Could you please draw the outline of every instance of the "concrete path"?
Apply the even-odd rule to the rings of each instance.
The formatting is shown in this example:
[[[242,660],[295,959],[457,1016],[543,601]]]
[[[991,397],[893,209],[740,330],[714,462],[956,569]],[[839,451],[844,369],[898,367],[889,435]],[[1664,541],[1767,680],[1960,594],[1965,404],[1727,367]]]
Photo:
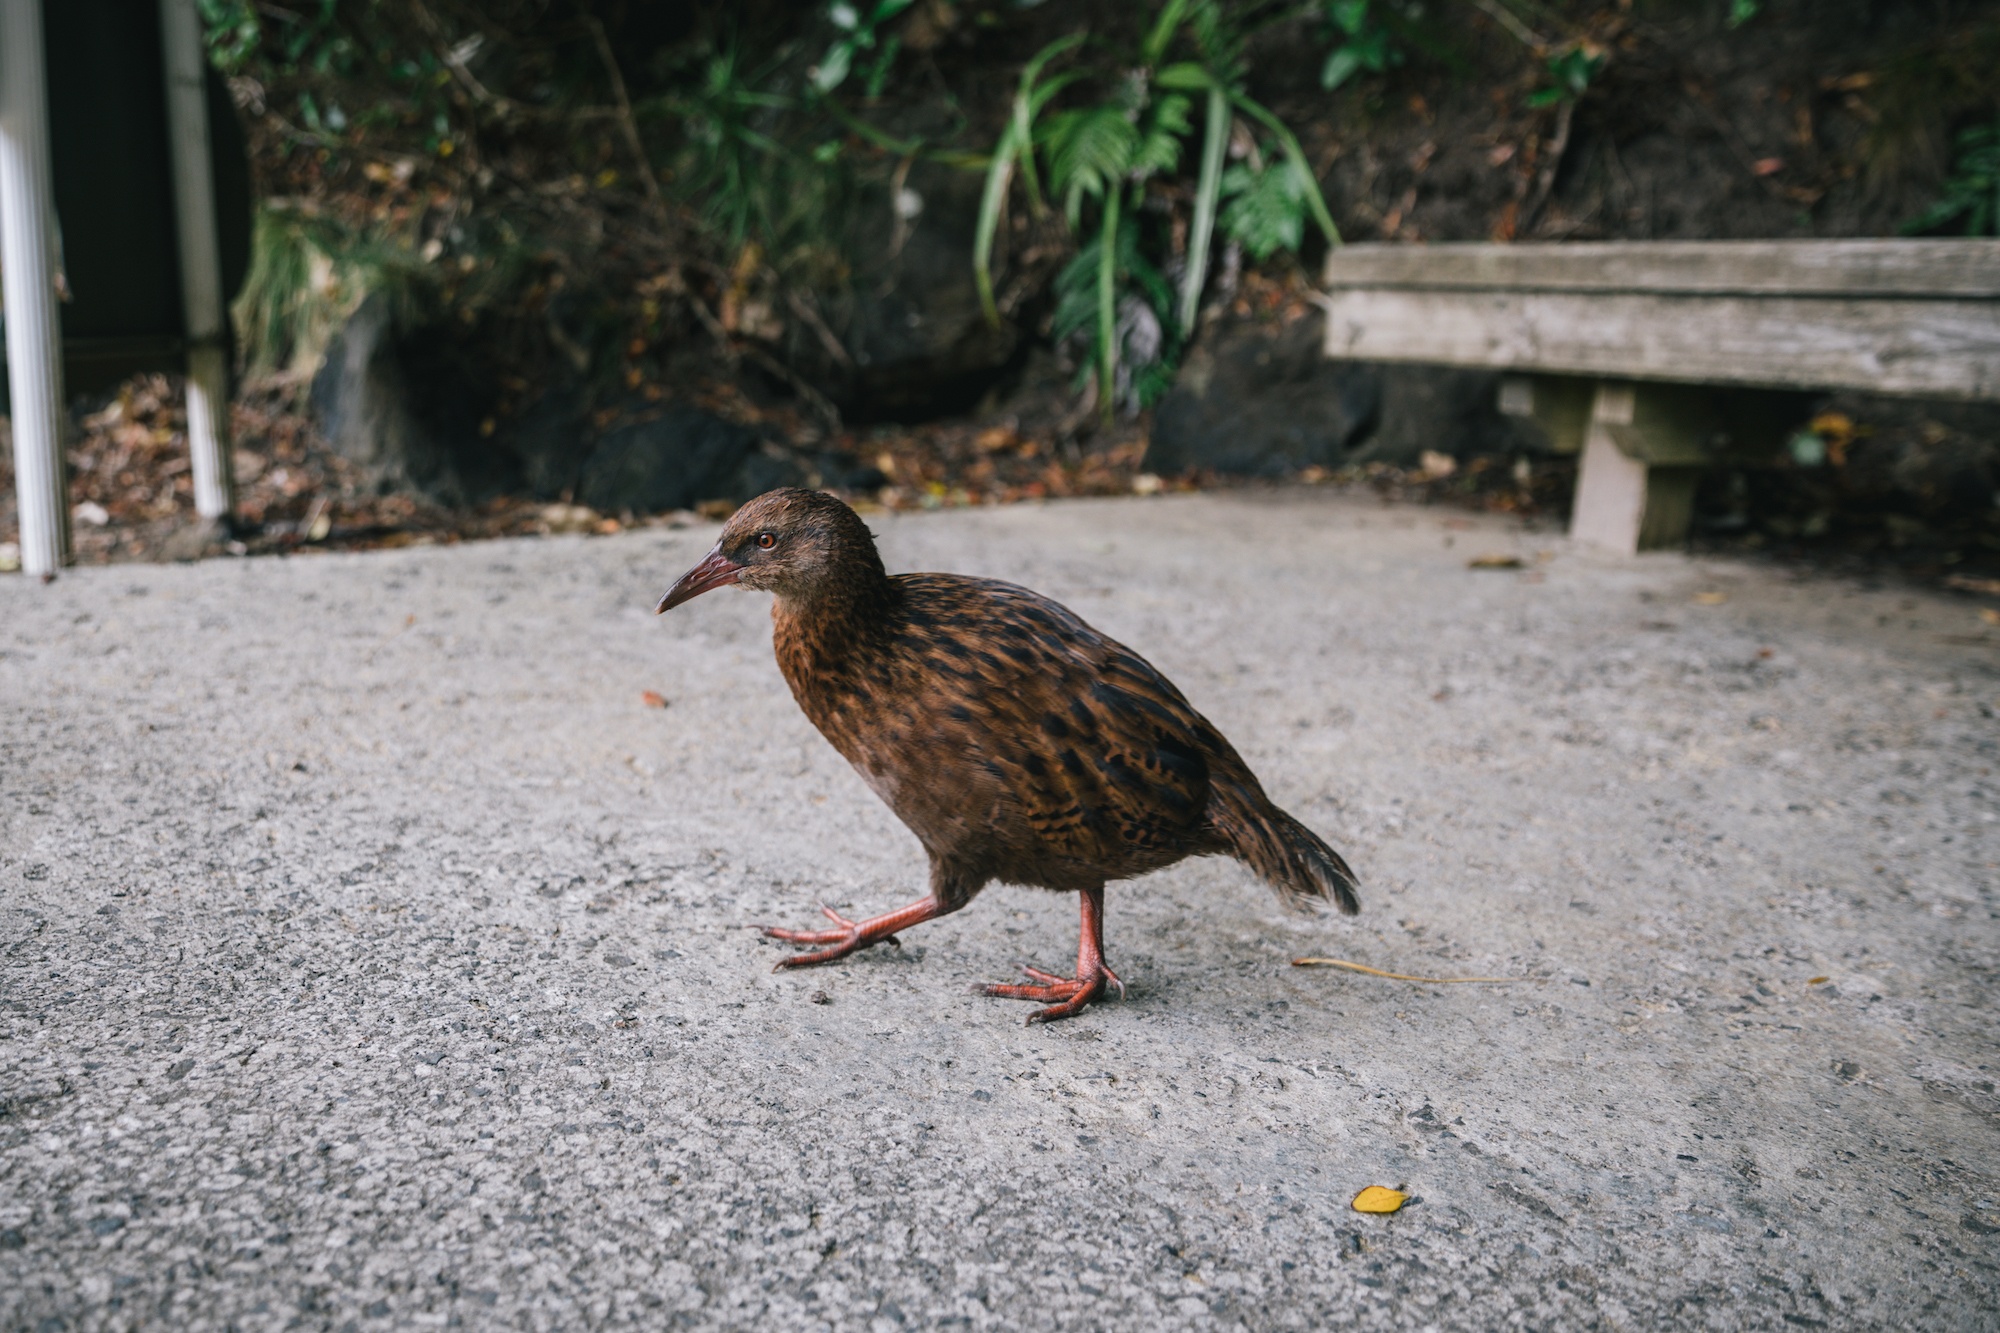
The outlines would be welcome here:
[[[749,922],[811,923],[817,901],[876,912],[919,894],[920,849],[799,716],[770,660],[764,599],[720,592],[658,620],[649,605],[712,541],[713,528],[341,556],[77,570],[50,587],[0,580],[0,1327],[10,1329],[735,1328],[1992,1328],[2000,1323],[2000,1095],[1995,1094],[2000,636],[1968,601],[1673,555],[1614,561],[1497,521],[1300,490],[875,518],[892,569],[943,568],[1028,582],[1149,656],[1235,741],[1278,799],[1349,853],[1365,884],[1361,918],[1292,919],[1233,863],[1198,861],[1109,893],[1109,953],[1133,994],[1067,1025],[1024,1029],[1025,1007],[968,994],[970,983],[1074,957],[1074,901],[1010,888],[847,964],[780,976]],[[1536,976],[1538,984],[1432,987],[1287,964],[1306,953],[1429,975]],[[1417,1196],[1398,1216],[1362,1217],[1347,1205],[1369,1183]],[[1525,570],[1468,570],[1486,552],[1519,554]]]

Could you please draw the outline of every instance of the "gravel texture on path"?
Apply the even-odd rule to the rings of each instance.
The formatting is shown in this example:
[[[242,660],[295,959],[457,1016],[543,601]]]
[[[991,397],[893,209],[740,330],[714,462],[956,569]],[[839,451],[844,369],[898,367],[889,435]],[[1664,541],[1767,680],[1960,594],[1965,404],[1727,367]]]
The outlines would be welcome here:
[[[1131,997],[1046,1028],[969,985],[1074,958],[1075,900],[996,886],[963,912],[840,965],[784,974],[750,924],[892,908],[922,892],[921,849],[799,715],[770,657],[766,598],[722,591],[658,619],[650,605],[713,541],[713,526],[346,555],[77,570],[50,586],[0,580],[0,1327],[11,1329],[730,1328],[1995,1328],[2000,1310],[2000,1094],[1995,1094],[2000,636],[1967,600],[1726,561],[1595,556],[1504,521],[1297,490],[873,517],[891,570],[946,569],[1026,582],[1151,658],[1239,747],[1277,800],[1345,850],[1363,880],[1361,917],[1294,918],[1233,862],[1199,860],[1108,892],[1108,947]],[[1437,988],[1288,963],[1328,955],[1400,972],[1542,979]],[[1371,1183],[1414,1195],[1395,1216],[1357,1215],[1348,1202]],[[1486,553],[1519,555],[1521,569],[1468,569]]]

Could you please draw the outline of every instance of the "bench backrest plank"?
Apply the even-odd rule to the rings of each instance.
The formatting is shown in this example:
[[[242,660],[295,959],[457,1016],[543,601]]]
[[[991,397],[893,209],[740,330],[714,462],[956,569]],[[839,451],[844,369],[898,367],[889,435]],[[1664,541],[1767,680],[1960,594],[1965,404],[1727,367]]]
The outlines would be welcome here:
[[[1624,378],[1779,388],[1852,388],[1884,393],[2000,400],[2000,240],[1870,241],[1606,243],[1543,245],[1353,245],[1334,251],[1326,265],[1326,349],[1329,356]]]

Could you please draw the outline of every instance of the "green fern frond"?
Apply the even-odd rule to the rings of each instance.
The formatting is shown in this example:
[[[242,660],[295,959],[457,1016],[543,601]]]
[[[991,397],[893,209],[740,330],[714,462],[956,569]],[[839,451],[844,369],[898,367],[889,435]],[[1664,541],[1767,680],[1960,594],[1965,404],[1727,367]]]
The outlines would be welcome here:
[[[1048,134],[1050,188],[1074,199],[1079,194],[1099,198],[1128,171],[1140,142],[1139,130],[1119,106],[1101,105],[1060,113],[1050,118]]]
[[[1275,159],[1259,173],[1245,166],[1233,166],[1224,173],[1222,188],[1229,201],[1221,216],[1222,228],[1259,262],[1278,250],[1297,250],[1303,238],[1308,186],[1289,157],[1274,155]]]
[[[1178,164],[1181,147],[1181,137],[1191,131],[1189,99],[1170,94],[1160,97],[1155,103],[1150,125],[1134,151],[1127,171],[1138,180],[1157,173],[1172,172]]]
[[[1186,24],[1196,50],[1200,53],[1203,62],[1224,84],[1234,84],[1244,73],[1243,39],[1240,32],[1220,5],[1211,0],[1203,0],[1188,11]]]

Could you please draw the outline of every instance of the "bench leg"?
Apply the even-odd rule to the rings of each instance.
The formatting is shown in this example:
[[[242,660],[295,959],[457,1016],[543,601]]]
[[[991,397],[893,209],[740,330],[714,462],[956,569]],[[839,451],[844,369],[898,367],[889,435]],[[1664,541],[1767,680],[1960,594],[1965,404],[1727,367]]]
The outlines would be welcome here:
[[[1650,464],[1630,456],[1613,437],[1618,433],[1630,434],[1634,423],[1635,401],[1641,391],[1630,385],[1605,384],[1598,387],[1585,437],[1571,522],[1571,536],[1578,542],[1625,554],[1677,546],[1685,541],[1691,519],[1694,494],[1700,471],[1699,466]]]

